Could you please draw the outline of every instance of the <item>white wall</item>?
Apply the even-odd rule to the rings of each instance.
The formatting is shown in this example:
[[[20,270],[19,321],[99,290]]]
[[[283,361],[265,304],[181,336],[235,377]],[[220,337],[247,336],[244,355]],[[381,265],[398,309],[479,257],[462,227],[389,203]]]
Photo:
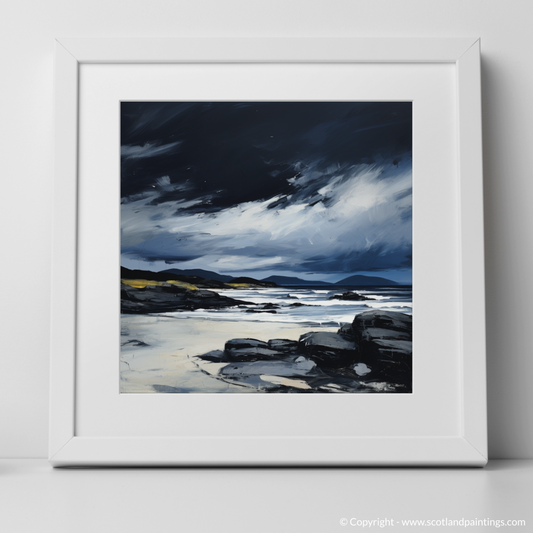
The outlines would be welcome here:
[[[532,149],[533,141],[533,31],[533,3],[528,0],[244,0],[153,0],[146,2],[131,0],[11,0],[0,7],[0,58],[0,140],[2,259],[0,266],[2,291],[0,353],[0,457],[44,457],[47,453],[49,333],[49,289],[51,230],[53,119],[53,42],[55,37],[281,36],[481,36],[482,46],[486,236],[489,446],[490,458],[533,458],[533,427],[529,411],[533,406],[533,346],[530,340],[533,294],[533,208]]]

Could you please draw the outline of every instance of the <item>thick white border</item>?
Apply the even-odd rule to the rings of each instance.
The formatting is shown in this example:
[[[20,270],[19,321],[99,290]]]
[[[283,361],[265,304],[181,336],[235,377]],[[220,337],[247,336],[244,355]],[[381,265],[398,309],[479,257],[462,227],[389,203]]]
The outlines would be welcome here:
[[[56,174],[51,359],[50,462],[55,466],[82,465],[160,465],[220,464],[243,465],[253,464],[406,465],[439,464],[484,465],[487,457],[486,428],[484,310],[480,85],[479,64],[479,42],[473,39],[100,39],[64,39],[56,42]],[[461,227],[458,245],[460,249],[459,276],[461,280],[461,348],[462,374],[457,385],[461,388],[459,434],[439,437],[259,437],[255,438],[217,437],[79,437],[75,436],[76,288],[78,121],[78,80],[80,63],[185,63],[265,62],[279,63],[360,62],[382,63],[443,62],[454,64],[457,72],[458,143],[459,213]]]
[[[459,219],[456,132],[456,73],[453,65],[444,63],[428,64],[337,63],[333,64],[211,63],[205,64],[82,64],[79,70],[79,172],[76,369],[76,435],[80,437],[223,436],[227,437],[290,436],[301,437],[362,436],[427,437],[453,434],[459,431],[459,373],[462,366],[460,359],[458,251]],[[121,379],[117,362],[121,324],[117,276],[120,266],[120,232],[108,230],[120,227],[120,162],[116,152],[120,131],[119,102],[125,101],[406,101],[413,102],[414,159],[413,268],[415,283],[413,302],[416,311],[413,342],[414,394],[173,394],[119,394],[116,386]],[[266,340],[259,332],[252,334],[246,321],[242,326],[247,335]]]

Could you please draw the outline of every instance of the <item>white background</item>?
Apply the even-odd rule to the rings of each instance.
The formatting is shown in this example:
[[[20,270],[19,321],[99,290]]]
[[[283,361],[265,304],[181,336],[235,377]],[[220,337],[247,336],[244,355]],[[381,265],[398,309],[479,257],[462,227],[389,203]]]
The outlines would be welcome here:
[[[0,279],[2,283],[0,381],[0,457],[45,457],[47,453],[49,334],[49,292],[53,158],[53,37],[287,36],[340,36],[481,37],[483,91],[486,240],[489,451],[490,458],[533,458],[533,427],[531,423],[533,359],[530,338],[532,278],[533,181],[531,177],[531,146],[533,139],[533,71],[532,66],[533,34],[530,29],[533,5],[529,0],[345,0],[297,1],[205,0],[187,1],[153,0],[149,2],[106,0],[47,0],[26,0],[1,4],[0,13],[1,58],[0,139],[2,258]]]

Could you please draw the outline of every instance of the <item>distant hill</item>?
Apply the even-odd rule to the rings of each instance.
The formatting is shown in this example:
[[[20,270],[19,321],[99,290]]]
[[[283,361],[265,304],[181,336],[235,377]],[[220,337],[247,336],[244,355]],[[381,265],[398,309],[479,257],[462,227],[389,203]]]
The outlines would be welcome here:
[[[247,284],[262,287],[295,286],[390,286],[399,285],[398,283],[382,277],[359,275],[350,276],[339,281],[334,284],[320,280],[312,281],[290,276],[271,276],[262,280],[249,277],[240,277],[236,278],[211,271],[200,269],[169,269],[158,272],[143,270],[131,270],[125,267],[121,267],[121,279],[144,279],[160,281],[175,280],[187,282],[203,288],[225,288],[223,283]]]
[[[205,278],[201,276],[187,275],[178,274],[167,271],[155,272],[144,270],[132,270],[125,267],[121,267],[121,278],[130,280],[135,279],[140,279],[165,282],[165,281],[172,280],[185,282],[196,286],[200,288],[227,288],[223,282],[216,280]]]
[[[274,275],[264,279],[263,281],[267,282],[271,282],[275,283],[280,286],[319,286],[330,285],[332,284],[327,282],[321,281],[315,281],[305,280],[297,277],[283,276],[278,276]]]
[[[353,275],[336,282],[336,285],[349,286],[389,286],[398,285],[398,283],[388,279],[380,277],[360,275]]]
[[[239,277],[230,280],[229,283],[234,284],[241,284],[254,285],[260,287],[279,287],[276,283],[270,281],[260,280],[248,277]]]
[[[125,267],[121,267],[121,279],[142,279],[160,281],[165,281],[171,279],[177,280],[179,276],[166,273],[155,272],[146,270],[136,270],[129,269]]]
[[[223,282],[227,282],[233,279],[233,276],[222,275],[215,272],[201,269],[185,269],[183,270],[174,268],[161,271],[177,275],[188,276],[195,276],[200,277],[206,279],[214,280]]]

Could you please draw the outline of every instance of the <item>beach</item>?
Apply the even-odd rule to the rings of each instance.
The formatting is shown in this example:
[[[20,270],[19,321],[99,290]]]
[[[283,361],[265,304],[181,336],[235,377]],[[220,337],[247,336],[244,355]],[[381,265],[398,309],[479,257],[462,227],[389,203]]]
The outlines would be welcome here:
[[[216,350],[224,350],[225,343],[232,339],[255,339],[266,342],[272,339],[287,339],[298,341],[301,336],[309,332],[336,332],[342,324],[351,323],[357,314],[374,309],[388,310],[412,314],[412,293],[410,287],[370,288],[357,291],[371,299],[364,301],[348,301],[332,300],[331,296],[340,291],[329,288],[283,288],[279,287],[268,289],[246,289],[220,292],[257,305],[248,308],[236,307],[217,309],[201,309],[153,314],[121,314],[120,393],[247,393],[259,391],[215,377],[218,362],[209,364],[210,374],[206,373],[197,356]]]
[[[191,357],[223,348],[226,341],[233,338],[252,338],[265,341],[275,338],[298,340],[301,335],[311,330],[336,331],[337,327],[311,328],[307,325],[254,321],[240,322],[202,318],[141,315],[121,315],[120,393],[155,393],[154,385],[160,385],[160,391],[165,392],[164,387],[171,387],[185,393],[195,392],[210,393],[249,393],[253,390],[221,381],[203,373],[191,359]]]

